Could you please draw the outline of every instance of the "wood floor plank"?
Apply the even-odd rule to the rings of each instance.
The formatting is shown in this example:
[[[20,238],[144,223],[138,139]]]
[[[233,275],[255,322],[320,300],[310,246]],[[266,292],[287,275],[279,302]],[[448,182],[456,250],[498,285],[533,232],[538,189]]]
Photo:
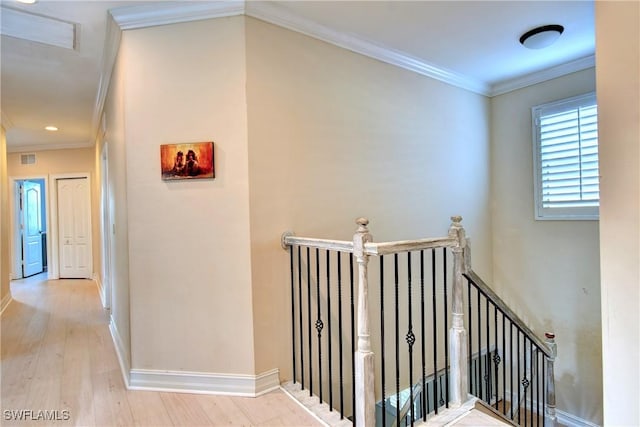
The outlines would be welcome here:
[[[62,280],[48,281],[42,276],[13,282],[11,286],[14,301],[4,312],[0,323],[1,387],[0,405],[3,410],[40,410],[57,411],[59,416],[68,410],[70,418],[65,421],[19,421],[3,420],[1,425],[74,426],[195,426],[228,425],[241,426],[262,425],[299,427],[321,425],[279,389],[254,399],[228,396],[127,390],[108,327],[109,313],[102,309],[95,283],[87,280]]]

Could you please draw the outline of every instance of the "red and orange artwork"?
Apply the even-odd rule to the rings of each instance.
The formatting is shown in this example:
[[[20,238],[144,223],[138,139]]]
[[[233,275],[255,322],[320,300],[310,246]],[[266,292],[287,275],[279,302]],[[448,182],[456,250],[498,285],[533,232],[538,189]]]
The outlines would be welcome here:
[[[214,146],[213,142],[201,142],[197,143],[164,144],[160,146],[161,168],[163,180],[215,178],[214,163]]]

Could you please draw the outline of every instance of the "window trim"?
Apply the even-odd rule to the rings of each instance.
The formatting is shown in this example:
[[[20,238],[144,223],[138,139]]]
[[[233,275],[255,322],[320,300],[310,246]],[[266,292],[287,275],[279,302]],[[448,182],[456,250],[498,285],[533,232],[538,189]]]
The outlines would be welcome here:
[[[588,207],[544,208],[542,197],[542,170],[541,166],[540,127],[538,124],[538,118],[543,110],[545,114],[550,114],[586,104],[595,101],[597,106],[596,92],[590,92],[585,94],[538,105],[531,108],[533,149],[534,201],[534,214],[536,220],[599,220],[599,206],[595,207]]]

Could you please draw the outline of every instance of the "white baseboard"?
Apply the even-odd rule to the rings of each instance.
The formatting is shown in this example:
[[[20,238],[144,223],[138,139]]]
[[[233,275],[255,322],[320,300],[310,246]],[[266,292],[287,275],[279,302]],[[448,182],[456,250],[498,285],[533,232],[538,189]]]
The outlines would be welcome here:
[[[100,275],[96,273],[93,274],[93,279],[95,282],[97,286],[102,306],[104,309],[106,306],[106,301],[105,290],[100,278]]]
[[[125,385],[129,390],[130,387],[130,371],[131,373],[130,364],[130,360],[126,351],[121,337],[116,326],[116,325],[112,315],[110,319],[109,327],[116,352],[120,366],[123,378]]]
[[[280,387],[278,368],[258,375],[228,374],[221,374],[180,371],[168,371],[137,369],[131,369],[130,374],[130,389],[137,390],[145,390],[207,394],[219,394],[252,397],[258,396]]]
[[[558,422],[568,427],[600,427],[599,425],[583,419],[576,416],[560,410],[556,409],[556,417]]]
[[[8,292],[2,299],[0,302],[0,316],[4,311],[10,304],[13,300],[11,293],[12,292]]]

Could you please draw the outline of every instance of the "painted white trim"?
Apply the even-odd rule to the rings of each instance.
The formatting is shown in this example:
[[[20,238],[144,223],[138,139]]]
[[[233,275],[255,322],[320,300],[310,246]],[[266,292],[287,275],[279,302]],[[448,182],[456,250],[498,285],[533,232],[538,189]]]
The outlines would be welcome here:
[[[104,47],[104,52],[102,58],[100,79],[93,112],[92,123],[93,135],[96,135],[95,140],[98,136],[97,135],[101,125],[106,125],[106,123],[101,124],[101,120],[104,122],[103,111],[108,93],[114,67],[118,52],[121,39],[122,31],[114,20],[112,14],[107,14],[107,26]]]
[[[181,371],[169,371],[138,369],[131,369],[129,388],[133,390],[148,390],[168,392],[176,392],[206,394],[217,394],[256,397],[280,387],[279,376],[279,371],[276,369],[257,375],[229,374],[221,374]]]
[[[99,294],[101,302],[103,308],[106,308],[105,291],[104,287],[100,278],[100,275],[94,272],[93,275],[93,280],[96,284]]]
[[[568,427],[601,427],[598,425],[569,413],[556,409],[556,413],[557,421],[562,424]]]
[[[121,30],[137,29],[155,26],[217,18],[222,17],[235,16],[244,14],[245,8],[245,2],[242,0],[228,0],[226,1],[204,1],[188,3],[174,2],[167,2],[166,4],[156,3],[145,5],[116,8],[110,11],[113,18]]]
[[[9,291],[2,299],[0,302],[0,315],[4,312],[6,308],[10,305],[13,300],[11,292]]]
[[[407,70],[483,95],[489,95],[490,87],[485,83],[421,60],[406,53],[385,47],[351,34],[342,33],[291,13],[281,6],[270,2],[248,2],[246,6],[246,15],[326,42]]]
[[[549,80],[586,69],[595,67],[595,55],[586,57],[563,64],[540,71],[532,73],[513,79],[498,83],[492,86],[488,96],[492,97],[500,95],[519,89],[537,84]]]
[[[119,363],[123,380],[127,389],[130,389],[130,360],[126,351],[120,334],[115,323],[113,316],[111,314],[110,319],[109,328]]]
[[[38,151],[43,151],[65,149],[73,149],[88,148],[93,147],[94,143],[92,142],[88,142],[84,143],[68,143],[46,144],[37,144],[14,146],[7,144],[7,153],[24,153]]]

